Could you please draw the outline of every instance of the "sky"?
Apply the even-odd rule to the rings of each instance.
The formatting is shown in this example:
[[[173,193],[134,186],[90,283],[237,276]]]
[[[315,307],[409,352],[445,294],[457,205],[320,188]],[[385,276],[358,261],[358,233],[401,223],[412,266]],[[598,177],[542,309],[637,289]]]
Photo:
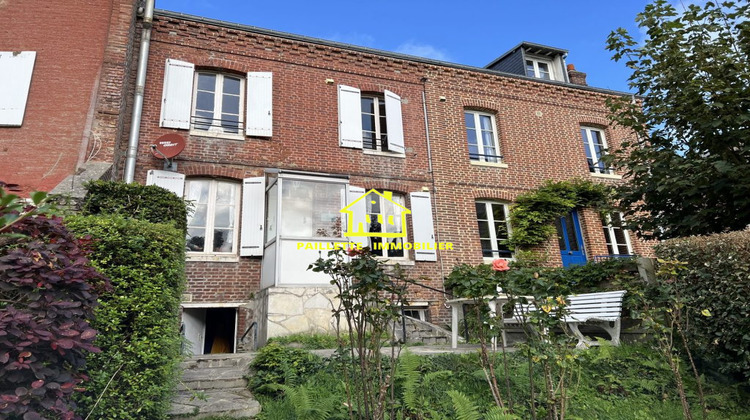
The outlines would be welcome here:
[[[520,1],[498,0],[477,0],[461,5],[459,1],[381,0],[371,2],[352,0],[282,1],[232,0],[156,0],[156,8],[216,19],[311,37],[473,66],[483,67],[522,41],[527,41],[568,50],[567,64],[574,64],[577,70],[587,73],[587,83],[592,86],[631,93],[627,80],[631,72],[621,63],[611,60],[612,53],[606,50],[606,39],[609,33],[619,27],[625,28],[637,38],[639,33],[635,20],[637,14],[643,11],[648,0],[532,0]]]

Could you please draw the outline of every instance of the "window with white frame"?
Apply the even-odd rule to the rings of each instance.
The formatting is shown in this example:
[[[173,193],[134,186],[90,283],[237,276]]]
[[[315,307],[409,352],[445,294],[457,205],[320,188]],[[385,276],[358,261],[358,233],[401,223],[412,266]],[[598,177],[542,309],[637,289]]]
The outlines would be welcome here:
[[[403,246],[406,235],[406,228],[402,222],[402,211],[405,207],[405,202],[404,195],[397,193],[390,192],[391,196],[390,200],[376,194],[370,194],[366,197],[367,201],[365,205],[367,220],[369,221],[368,232],[377,232],[387,234],[403,234],[403,237],[370,237],[369,245],[372,252],[376,255],[381,257],[396,258],[401,258],[405,257]],[[389,191],[382,191],[384,195],[388,195]]]
[[[185,199],[191,201],[194,209],[188,217],[186,244],[186,250],[191,253],[236,254],[238,233],[237,222],[239,215],[239,209],[240,183],[213,179],[188,179],[185,183]]]
[[[362,125],[363,147],[367,149],[382,151],[388,151],[387,123],[385,101],[382,96],[362,94],[361,99]]]
[[[507,244],[510,232],[508,204],[491,201],[476,201],[476,211],[478,227],[482,250],[483,257],[488,258],[512,258],[513,255]]]
[[[612,169],[607,167],[601,158],[607,154],[607,145],[604,133],[601,129],[590,127],[581,127],[581,134],[586,155],[588,166],[591,173],[602,174],[613,174]]]
[[[613,212],[602,217],[602,224],[609,255],[632,255],[632,248],[628,232],[623,225],[623,214],[618,212]]]
[[[475,111],[465,111],[465,122],[469,151],[469,156],[471,160],[483,162],[499,163],[501,158],[499,151],[499,147],[497,134],[495,130],[495,117],[491,114]]]
[[[243,128],[244,78],[232,75],[208,72],[195,72],[195,89],[192,119],[192,130],[226,134],[241,134]]]
[[[538,58],[527,57],[525,61],[526,72],[526,76],[538,78],[546,80],[554,80],[553,71],[553,62],[550,60]]]
[[[405,153],[401,96],[385,89],[382,93],[362,93],[359,88],[343,85],[338,85],[339,136],[340,146],[343,147],[386,152],[382,154],[401,155]]]

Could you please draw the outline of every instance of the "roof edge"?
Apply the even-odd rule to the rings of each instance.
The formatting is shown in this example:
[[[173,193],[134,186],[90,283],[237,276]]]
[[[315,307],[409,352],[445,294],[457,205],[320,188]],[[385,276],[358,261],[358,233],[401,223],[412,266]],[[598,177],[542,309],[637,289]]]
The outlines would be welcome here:
[[[437,60],[405,54],[376,49],[300,35],[220,20],[160,9],[156,9],[153,13],[155,17],[161,16],[208,24],[221,27],[298,41],[344,49],[406,61],[410,61],[429,65],[445,67],[515,79],[544,83],[574,89],[594,92],[616,96],[633,96],[633,93],[589,86],[578,85],[557,81],[551,81],[479,67]],[[525,44],[534,45],[542,45],[526,42],[522,42],[515,47],[506,54]],[[557,50],[566,51],[550,47],[545,47]]]

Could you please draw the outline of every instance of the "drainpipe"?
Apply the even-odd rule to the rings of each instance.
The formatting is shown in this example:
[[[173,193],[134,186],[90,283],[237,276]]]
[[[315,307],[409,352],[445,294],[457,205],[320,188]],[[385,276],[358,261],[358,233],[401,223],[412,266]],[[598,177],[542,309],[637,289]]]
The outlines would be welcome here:
[[[146,0],[145,9],[142,24],[142,32],[138,63],[136,83],[132,115],[124,173],[124,181],[127,183],[133,183],[134,179],[137,152],[138,146],[143,105],[143,100],[145,85],[153,17],[155,0]]]
[[[440,242],[440,238],[439,227],[440,227],[439,216],[437,209],[437,194],[431,147],[429,123],[426,96],[426,85],[429,80],[427,77],[423,77],[421,81],[423,85],[422,95],[423,109],[423,113],[425,124],[426,144],[427,148],[428,168],[431,178],[431,182],[432,186],[431,191],[432,195],[433,207],[435,209],[436,241],[438,243]],[[441,253],[439,260],[440,266],[440,278],[444,279],[444,258]],[[443,295],[447,301],[447,296],[444,285],[442,289]]]

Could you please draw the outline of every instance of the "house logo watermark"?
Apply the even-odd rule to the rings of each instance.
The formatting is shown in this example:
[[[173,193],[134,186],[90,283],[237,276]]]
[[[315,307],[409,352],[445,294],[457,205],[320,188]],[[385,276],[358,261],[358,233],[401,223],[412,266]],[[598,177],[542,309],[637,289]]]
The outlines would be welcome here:
[[[412,214],[411,210],[393,200],[393,195],[390,191],[381,192],[372,188],[340,210],[346,221],[346,228],[342,234],[349,241],[335,242],[297,242],[297,249],[314,250],[327,250],[372,247],[373,250],[388,250],[392,251],[411,250],[419,251],[448,250],[454,250],[452,242],[408,242],[406,230],[397,228],[401,226],[407,226],[406,215]],[[388,215],[378,214],[375,220],[366,212],[368,201],[372,204],[379,203],[381,198],[383,206],[386,201],[393,205],[396,215]],[[366,238],[387,238],[383,240],[370,240]],[[393,227],[389,232],[388,225]]]
[[[343,237],[354,238],[351,242],[361,248],[371,244],[360,242],[354,240],[364,237],[385,238],[403,238],[403,240],[396,240],[372,241],[372,247],[376,250],[438,250],[453,250],[453,244],[449,242],[406,242],[407,235],[404,229],[392,229],[400,232],[388,232],[387,226],[407,226],[406,216],[412,213],[411,210],[394,201],[391,191],[381,192],[375,189],[371,189],[339,211],[346,216],[346,229],[343,233]],[[378,214],[374,221],[371,215],[364,213],[364,220],[358,220],[356,208],[366,208],[368,201],[372,204],[376,204],[379,199],[376,195],[393,205],[397,215],[388,215]],[[379,228],[372,229],[373,225]]]

